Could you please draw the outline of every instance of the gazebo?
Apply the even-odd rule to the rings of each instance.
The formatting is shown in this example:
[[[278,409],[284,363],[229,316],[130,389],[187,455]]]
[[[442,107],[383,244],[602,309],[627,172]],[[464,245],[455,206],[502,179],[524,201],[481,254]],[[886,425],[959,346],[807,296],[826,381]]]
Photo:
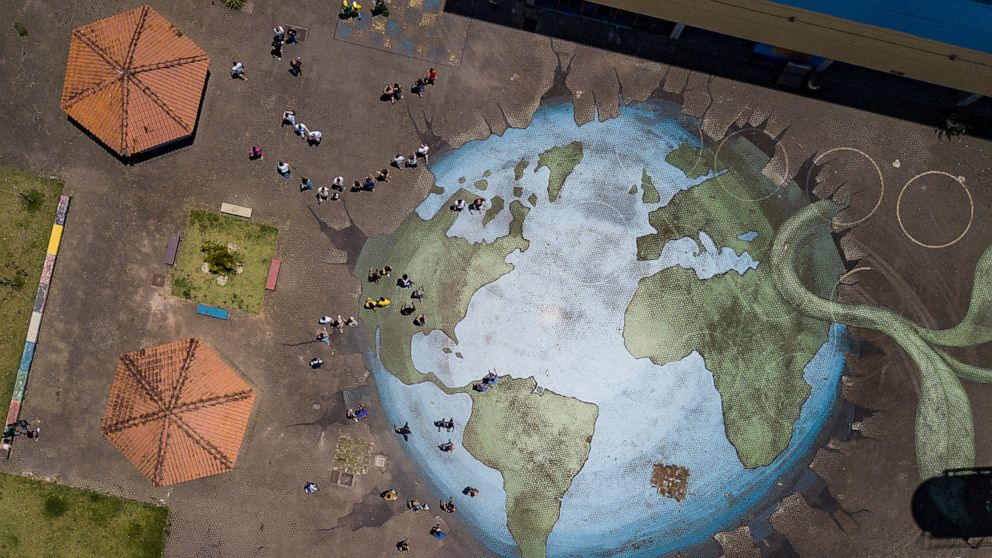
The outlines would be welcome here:
[[[225,361],[218,353],[198,339],[191,338],[127,353],[119,358],[101,428],[104,435],[155,486],[169,485],[232,470],[235,466],[242,441],[256,396],[250,386]]]
[[[77,28],[72,31],[61,107],[72,119],[123,158],[192,136],[194,132],[210,60],[206,53],[154,9],[146,5]]]

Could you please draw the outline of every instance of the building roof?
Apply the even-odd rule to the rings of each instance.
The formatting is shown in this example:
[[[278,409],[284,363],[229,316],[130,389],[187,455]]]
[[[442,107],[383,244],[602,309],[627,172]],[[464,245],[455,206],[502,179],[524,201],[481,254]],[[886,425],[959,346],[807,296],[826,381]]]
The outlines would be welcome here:
[[[156,486],[169,485],[232,470],[235,466],[255,398],[253,390],[224,360],[218,353],[198,339],[191,338],[127,353],[119,358],[101,428],[104,436],[132,462],[136,468]]]
[[[115,152],[126,157],[175,140],[190,136],[194,130],[209,63],[207,54],[155,10],[146,5],[77,28],[72,31],[61,106],[67,114]]]
[[[772,0],[776,3],[815,12],[919,37],[966,49],[992,54],[992,0]]]

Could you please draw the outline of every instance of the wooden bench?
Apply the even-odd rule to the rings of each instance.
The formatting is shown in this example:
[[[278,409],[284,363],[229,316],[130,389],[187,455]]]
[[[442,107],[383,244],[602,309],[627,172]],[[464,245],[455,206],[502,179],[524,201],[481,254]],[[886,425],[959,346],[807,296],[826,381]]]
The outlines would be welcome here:
[[[227,214],[238,216],[250,219],[252,215],[252,208],[245,207],[233,204],[226,203],[222,203],[221,208],[221,212]]]
[[[168,242],[166,254],[164,260],[165,265],[174,266],[176,262],[180,240],[180,234],[173,234]]]
[[[281,261],[278,259],[273,259],[271,261],[265,288],[270,291],[276,290],[276,286],[281,265]]]
[[[211,317],[223,320],[227,320],[229,315],[229,311],[225,309],[200,303],[197,306],[196,310],[197,314]]]

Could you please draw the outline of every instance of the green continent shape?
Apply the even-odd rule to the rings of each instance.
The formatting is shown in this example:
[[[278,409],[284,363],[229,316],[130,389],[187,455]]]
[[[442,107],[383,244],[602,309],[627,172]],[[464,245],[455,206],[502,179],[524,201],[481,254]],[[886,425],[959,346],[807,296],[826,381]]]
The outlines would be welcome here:
[[[529,165],[529,161],[525,156],[514,166],[514,177],[515,181],[519,181],[523,177],[525,169]]]
[[[533,171],[536,172],[545,167],[549,168],[550,174],[547,190],[551,202],[556,201],[566,180],[583,157],[583,144],[577,140],[566,145],[554,147],[543,152],[539,156],[538,163]]]
[[[731,271],[706,280],[698,280],[694,270],[672,267],[642,279],[626,311],[624,331],[625,345],[634,357],[648,357],[658,365],[679,360],[696,350],[703,356],[721,398],[727,436],[745,467],[752,468],[768,465],[787,447],[802,406],[810,392],[802,371],[826,339],[829,325],[795,311],[775,288],[769,264],[763,263],[741,275]],[[698,236],[700,230],[706,231],[718,246],[730,246],[739,254],[746,250],[760,263],[769,259],[773,234],[790,214],[808,203],[798,185],[790,183],[769,197],[764,196],[777,188],[760,173],[769,158],[754,146],[740,138],[721,149],[722,174],[677,194],[668,205],[651,212],[648,220],[657,232],[638,239],[638,258],[656,260],[667,240]],[[829,298],[837,278],[844,269],[825,222],[813,236],[809,256],[800,265],[799,274],[810,291]],[[713,161],[713,152],[693,153],[684,145],[666,159],[689,175],[705,176],[711,169],[681,168],[683,164],[698,165],[698,161]],[[736,239],[746,229],[760,233],[751,244]]]
[[[485,179],[481,179],[476,181],[472,184],[478,189],[481,190],[486,190],[488,187],[488,181]]]
[[[496,195],[490,201],[490,205],[482,219],[482,225],[485,226],[503,210],[505,203],[503,197]]]
[[[519,547],[524,558],[545,558],[548,538],[560,514],[560,501],[587,460],[598,412],[597,405],[546,391],[541,397],[533,393],[536,382],[533,378],[521,379],[501,378],[497,384],[484,393],[471,392],[473,403],[471,416],[465,428],[463,444],[482,463],[501,472],[506,494],[507,524]]]
[[[504,260],[513,250],[527,251],[530,242],[523,237],[523,223],[529,209],[517,200],[510,203],[511,221],[508,234],[493,241],[474,244],[462,238],[450,237],[446,234],[460,213],[445,209],[456,200],[470,197],[470,193],[461,188],[452,195],[441,210],[430,220],[422,220],[415,211],[392,233],[367,241],[358,259],[355,273],[363,282],[360,304],[367,297],[377,298],[384,296],[393,302],[394,306],[376,311],[360,310],[365,327],[374,346],[375,331],[379,327],[383,341],[379,358],[387,369],[403,382],[409,384],[428,379],[415,369],[410,355],[412,334],[423,330],[413,325],[411,318],[399,315],[398,306],[410,300],[410,290],[397,287],[395,273],[407,273],[415,282],[415,286],[425,289],[426,297],[416,304],[418,313],[424,312],[431,328],[440,330],[456,341],[454,327],[464,318],[470,299],[479,288],[510,272],[514,268]],[[395,271],[394,276],[383,278],[377,283],[367,282],[368,268],[390,265]]]
[[[660,195],[653,183],[651,176],[648,174],[646,168],[642,172],[642,203],[649,204],[655,204],[660,202]]]

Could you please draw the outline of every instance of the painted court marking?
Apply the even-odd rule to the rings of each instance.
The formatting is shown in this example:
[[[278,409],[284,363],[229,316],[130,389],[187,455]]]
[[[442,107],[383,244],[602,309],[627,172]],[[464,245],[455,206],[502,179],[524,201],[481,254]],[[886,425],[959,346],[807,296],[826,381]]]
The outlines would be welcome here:
[[[918,174],[907,181],[901,190],[897,199],[896,210],[896,215],[898,223],[904,235],[917,245],[927,248],[934,249],[946,248],[960,241],[969,231],[973,223],[975,206],[973,200],[972,195],[969,189],[961,178],[944,171],[928,171]],[[963,231],[955,239],[943,244],[929,244],[921,242],[910,234],[904,225],[901,214],[901,203],[904,193],[912,183],[921,178],[930,175],[938,175],[948,177],[963,188],[968,198],[969,204],[969,220]]]
[[[880,167],[874,159],[862,150],[851,147],[836,147],[826,151],[815,158],[812,163],[813,168],[825,157],[836,152],[852,152],[861,155],[870,162],[876,171],[879,179],[880,189],[877,201],[871,210],[864,216],[852,222],[840,222],[835,219],[831,221],[834,226],[846,228],[854,226],[864,222],[874,215],[879,208],[882,202],[885,190],[884,178],[881,171]],[[809,193],[809,171],[807,171],[806,184],[807,193]]]

